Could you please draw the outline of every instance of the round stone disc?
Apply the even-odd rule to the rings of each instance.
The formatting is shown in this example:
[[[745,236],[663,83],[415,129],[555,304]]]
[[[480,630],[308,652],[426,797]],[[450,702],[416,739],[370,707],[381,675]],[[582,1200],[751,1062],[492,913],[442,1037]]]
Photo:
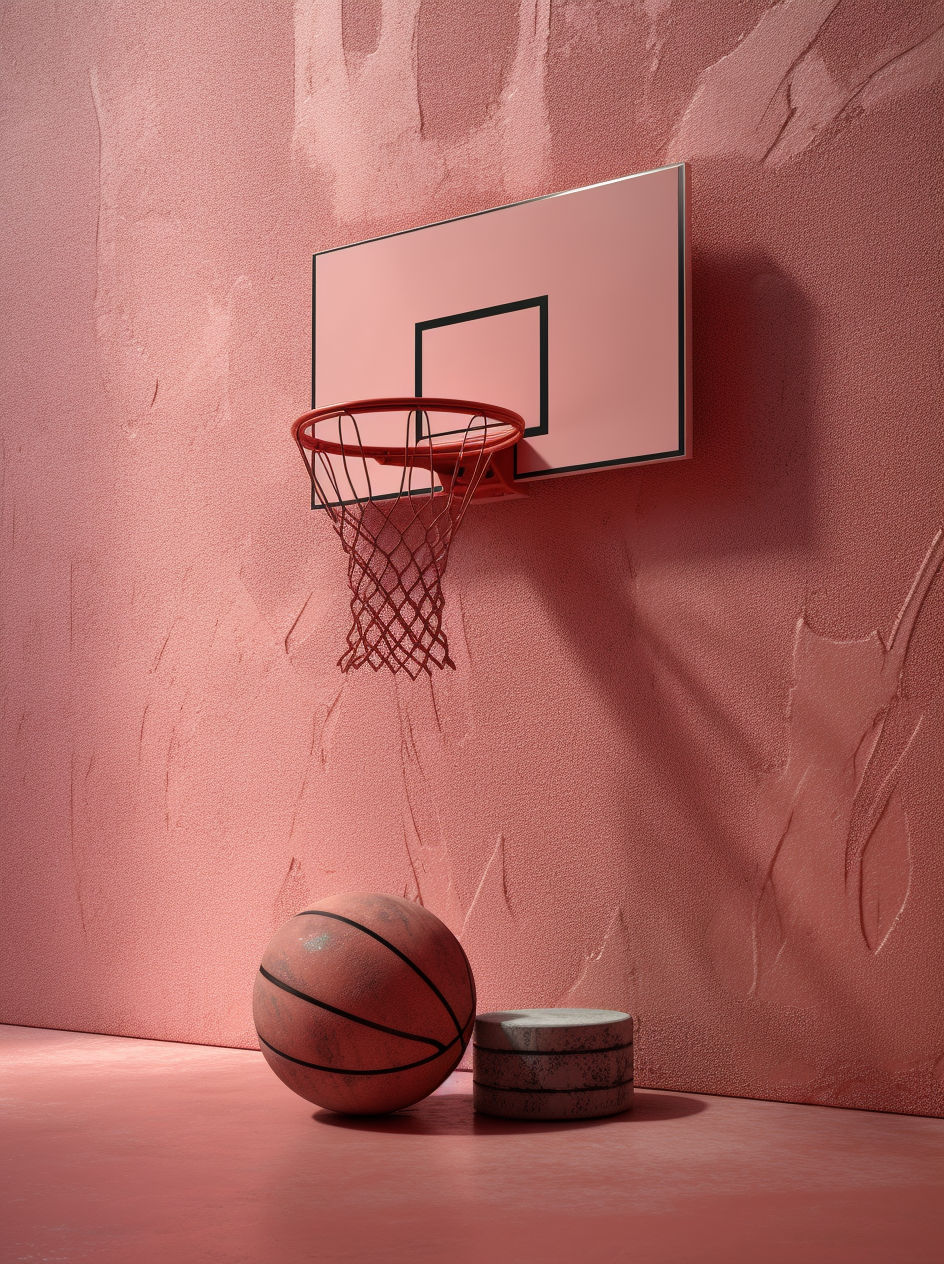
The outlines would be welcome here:
[[[633,1041],[633,1019],[625,1012],[597,1009],[548,1009],[487,1012],[476,1016],[473,1041],[476,1046],[517,1051],[596,1052],[631,1046]]]
[[[542,1009],[488,1013],[477,1016],[474,1037],[474,1107],[481,1113],[520,1119],[574,1119],[600,1117],[621,1112],[632,1106],[633,1082],[633,1024],[631,1016],[619,1011],[574,1009]]]
[[[633,1106],[633,1086],[631,1082],[623,1086],[595,1091],[584,1089],[569,1091],[512,1091],[489,1087],[476,1081],[473,1084],[473,1106],[478,1113],[507,1118],[534,1120],[572,1120],[602,1117],[624,1112]]]
[[[633,1050],[631,1045],[609,1053],[593,1052],[518,1053],[505,1050],[493,1050],[480,1046],[474,1049],[476,1079],[497,1088],[538,1090],[545,1089],[573,1089],[606,1087],[633,1081]]]

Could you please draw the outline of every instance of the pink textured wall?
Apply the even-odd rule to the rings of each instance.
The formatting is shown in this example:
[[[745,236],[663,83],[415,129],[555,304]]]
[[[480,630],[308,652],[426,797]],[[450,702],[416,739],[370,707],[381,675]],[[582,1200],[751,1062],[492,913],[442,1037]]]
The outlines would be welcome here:
[[[482,1007],[599,1002],[637,1013],[641,1084],[944,1113],[944,848],[940,424],[942,6],[857,0],[638,0],[481,0],[297,0],[296,6],[18,2],[4,6],[1,76],[6,233],[3,270],[3,1017],[6,1021],[207,1042],[251,1044],[249,992],[258,955],[274,926],[314,894],[373,887],[420,898],[459,931],[477,969]],[[469,516],[450,563],[447,628],[459,670],[416,682],[335,671],[347,615],[343,563],[329,524],[307,510],[307,485],[286,424],[307,405],[310,253],[317,248],[685,158],[693,167],[696,458],[688,463],[553,482]]]

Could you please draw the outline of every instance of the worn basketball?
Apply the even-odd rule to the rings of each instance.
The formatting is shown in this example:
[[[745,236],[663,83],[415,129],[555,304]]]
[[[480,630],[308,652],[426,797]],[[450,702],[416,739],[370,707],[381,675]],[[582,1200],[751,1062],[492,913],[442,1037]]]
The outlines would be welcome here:
[[[304,1099],[334,1111],[358,1114],[385,1113],[413,1104],[437,1088],[458,1064],[470,1038],[475,1016],[475,985],[465,953],[452,932],[426,908],[403,899],[381,894],[347,894],[317,901],[288,921],[269,942],[256,978],[252,1010],[263,1055],[281,1080]]]

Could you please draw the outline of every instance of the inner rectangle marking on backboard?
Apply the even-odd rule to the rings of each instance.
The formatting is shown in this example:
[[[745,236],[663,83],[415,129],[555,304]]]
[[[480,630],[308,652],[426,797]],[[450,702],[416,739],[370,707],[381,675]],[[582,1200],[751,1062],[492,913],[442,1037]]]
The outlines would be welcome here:
[[[520,408],[523,416],[536,415],[538,421],[525,428],[525,437],[544,435],[548,430],[548,295],[533,297],[422,321],[415,323],[414,390],[415,396],[447,394],[451,396],[468,397],[483,403],[498,403],[516,410]],[[499,335],[488,356],[473,357],[476,366],[467,370],[469,385],[460,390],[454,377],[444,386],[434,382],[429,385],[429,332],[491,319],[499,322],[489,328]],[[526,377],[532,378],[538,408],[528,408],[523,401],[510,399],[507,390],[491,391],[486,383],[495,373],[497,359],[516,356],[516,368],[521,369],[522,347],[501,337],[503,324],[498,317],[533,311],[537,319],[528,339],[534,359],[533,374],[527,372],[529,356],[525,359]],[[461,339],[461,330],[457,330],[459,347],[467,352],[471,339]],[[417,438],[422,437],[418,419]]]

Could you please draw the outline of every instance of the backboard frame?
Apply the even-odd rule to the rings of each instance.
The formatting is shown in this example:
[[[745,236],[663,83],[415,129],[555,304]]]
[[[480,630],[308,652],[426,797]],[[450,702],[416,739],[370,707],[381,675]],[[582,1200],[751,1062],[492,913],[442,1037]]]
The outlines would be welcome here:
[[[312,356],[311,389],[312,407],[340,401],[318,400],[318,261],[344,251],[492,215],[536,203],[549,202],[673,171],[677,172],[676,223],[678,424],[676,446],[657,451],[569,464],[552,468],[519,469],[516,451],[513,477],[520,482],[564,476],[602,469],[686,459],[691,456],[691,272],[689,214],[689,168],[684,161],[614,179],[502,205],[329,248],[314,253],[312,263]],[[538,318],[539,405],[537,421],[526,428],[525,437],[547,435],[549,423],[548,295],[531,293],[509,301],[414,322],[413,394],[424,394],[424,336],[430,331],[488,317],[534,309]],[[312,508],[324,508],[313,494]],[[443,390],[431,390],[429,394],[443,394]]]

